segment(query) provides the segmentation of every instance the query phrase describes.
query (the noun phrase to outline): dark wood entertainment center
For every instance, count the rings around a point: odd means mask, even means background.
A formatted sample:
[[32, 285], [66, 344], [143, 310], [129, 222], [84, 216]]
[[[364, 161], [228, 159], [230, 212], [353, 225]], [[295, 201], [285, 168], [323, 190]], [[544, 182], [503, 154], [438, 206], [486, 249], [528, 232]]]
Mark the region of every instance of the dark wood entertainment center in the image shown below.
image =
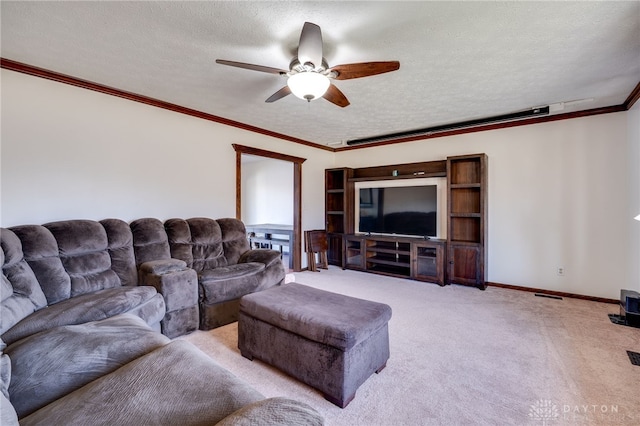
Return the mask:
[[[335, 168], [325, 170], [325, 215], [328, 238], [328, 253], [329, 263], [341, 267], [435, 283], [442, 285], [453, 283], [474, 286], [485, 289], [486, 285], [487, 185], [487, 154], [474, 154], [449, 157], [445, 160], [363, 168]], [[447, 239], [358, 234], [355, 233], [355, 182], [422, 178], [444, 177], [447, 183], [446, 223]]]

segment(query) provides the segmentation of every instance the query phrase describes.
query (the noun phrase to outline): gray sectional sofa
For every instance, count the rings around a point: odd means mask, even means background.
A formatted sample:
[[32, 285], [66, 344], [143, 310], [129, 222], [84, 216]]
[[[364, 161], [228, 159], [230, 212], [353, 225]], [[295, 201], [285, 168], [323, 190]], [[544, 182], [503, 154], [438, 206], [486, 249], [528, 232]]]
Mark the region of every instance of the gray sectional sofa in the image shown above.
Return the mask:
[[[227, 305], [222, 323], [233, 317], [234, 300], [246, 293], [279, 284], [285, 276], [274, 264], [242, 265], [270, 258], [270, 253], [246, 253], [249, 244], [238, 237], [244, 228], [241, 222], [231, 219], [215, 220], [202, 218], [172, 221], [167, 229], [180, 228], [183, 234], [165, 233], [158, 246], [159, 222], [149, 219], [130, 224], [113, 218], [101, 221], [73, 220], [40, 225], [24, 225], [0, 230], [0, 263], [2, 270], [0, 289], [0, 391], [1, 424], [68, 424], [136, 424], [323, 424], [318, 412], [305, 404], [282, 398], [266, 398], [187, 342], [168, 338], [194, 330], [200, 323], [200, 307], [219, 304]], [[217, 275], [207, 272], [216, 268], [226, 268]], [[240, 293], [233, 285], [239, 283], [245, 285]], [[207, 319], [204, 326], [213, 324]]]
[[[206, 331], [238, 320], [239, 300], [242, 296], [284, 283], [285, 269], [278, 251], [262, 249], [250, 250], [244, 224], [237, 219], [227, 218], [215, 220], [207, 218], [169, 219], [164, 223], [152, 218], [137, 219], [131, 223], [136, 261], [143, 274], [142, 281], [155, 286], [160, 290], [159, 281], [170, 281], [168, 276], [158, 277], [155, 269], [159, 266], [164, 272], [173, 271], [172, 267], [186, 267], [197, 275], [197, 292], [199, 325], [193, 321], [192, 309], [189, 313], [168, 307], [167, 311], [174, 313], [165, 318], [162, 328], [176, 330], [174, 334], [182, 334], [197, 326]], [[183, 262], [177, 266], [171, 262]]]

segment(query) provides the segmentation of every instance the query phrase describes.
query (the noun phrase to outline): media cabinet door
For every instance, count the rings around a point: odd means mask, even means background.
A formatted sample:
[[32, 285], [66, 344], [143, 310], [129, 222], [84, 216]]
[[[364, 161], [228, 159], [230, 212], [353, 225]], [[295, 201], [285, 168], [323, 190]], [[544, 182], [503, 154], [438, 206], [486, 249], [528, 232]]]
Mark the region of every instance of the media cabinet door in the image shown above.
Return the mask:
[[463, 284], [468, 285], [479, 286], [484, 289], [484, 272], [482, 258], [482, 247], [478, 245], [460, 245], [450, 243], [448, 253], [448, 279], [450, 283]]
[[343, 234], [327, 233], [328, 245], [328, 264], [343, 267]]
[[440, 242], [416, 242], [412, 243], [411, 263], [412, 267], [411, 277], [417, 280], [436, 283], [441, 286], [445, 286], [445, 270], [444, 263], [446, 242], [438, 240]]

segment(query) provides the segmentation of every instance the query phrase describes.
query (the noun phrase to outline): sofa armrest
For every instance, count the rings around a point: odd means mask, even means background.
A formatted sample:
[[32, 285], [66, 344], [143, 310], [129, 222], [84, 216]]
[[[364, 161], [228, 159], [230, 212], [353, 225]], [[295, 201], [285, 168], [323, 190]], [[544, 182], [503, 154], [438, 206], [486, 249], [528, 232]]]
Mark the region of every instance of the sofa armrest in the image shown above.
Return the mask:
[[4, 426], [19, 426], [17, 414], [13, 406], [9, 400], [4, 395], [0, 393], [0, 424]]
[[267, 267], [273, 263], [281, 261], [281, 254], [279, 251], [267, 249], [255, 249], [247, 251], [240, 256], [238, 263], [247, 263], [252, 262], [263, 263]]
[[152, 274], [158, 275], [162, 275], [168, 273], [177, 271], [181, 271], [187, 268], [187, 264], [183, 260], [175, 259], [167, 259], [163, 260], [158, 260], [145, 262], [140, 265], [140, 270], [143, 275]]
[[164, 296], [167, 312], [171, 312], [198, 304], [198, 279], [196, 271], [186, 267], [186, 262], [175, 259], [169, 259], [167, 260], [145, 262], [140, 267], [140, 280], [142, 285], [151, 286]]
[[286, 398], [279, 397], [275, 397], [255, 402], [246, 406], [229, 415], [216, 424], [216, 426], [252, 426], [258, 424], [265, 426], [289, 425], [312, 426], [320, 426], [324, 425], [324, 419], [317, 411], [307, 404]]

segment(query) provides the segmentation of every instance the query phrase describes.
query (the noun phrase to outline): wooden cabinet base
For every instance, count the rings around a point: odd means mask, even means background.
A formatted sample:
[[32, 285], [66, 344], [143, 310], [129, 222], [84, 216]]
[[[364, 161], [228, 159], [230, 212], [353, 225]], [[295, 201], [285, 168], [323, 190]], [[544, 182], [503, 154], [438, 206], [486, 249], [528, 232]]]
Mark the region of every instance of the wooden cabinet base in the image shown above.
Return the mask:
[[445, 285], [445, 269], [446, 241], [442, 240], [405, 237], [381, 236], [350, 234], [344, 236], [344, 255], [343, 264], [345, 269], [354, 269], [378, 274], [411, 279]]

